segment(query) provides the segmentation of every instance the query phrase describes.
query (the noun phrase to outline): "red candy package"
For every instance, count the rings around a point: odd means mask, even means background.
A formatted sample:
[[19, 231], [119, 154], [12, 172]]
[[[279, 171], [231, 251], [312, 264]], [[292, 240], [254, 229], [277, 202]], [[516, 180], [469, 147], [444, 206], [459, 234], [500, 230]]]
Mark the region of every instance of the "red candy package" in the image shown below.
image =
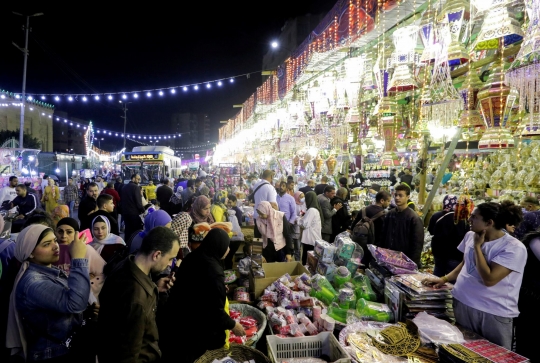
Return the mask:
[[286, 335], [290, 334], [291, 330], [291, 327], [288, 325], [284, 326], [278, 327], [278, 334]]
[[240, 324], [245, 327], [257, 327], [257, 322], [254, 318], [247, 316], [249, 317], [244, 317], [239, 320]]
[[248, 338], [254, 335], [258, 332], [258, 328], [256, 327], [251, 327], [246, 329], [245, 330], [246, 335]]
[[238, 311], [230, 309], [229, 314], [232, 319], [236, 319], [241, 318], [241, 313]]
[[230, 343], [243, 344], [247, 341], [247, 338], [244, 336], [240, 337], [235, 335], [231, 332], [230, 336], [229, 337], [229, 341]]

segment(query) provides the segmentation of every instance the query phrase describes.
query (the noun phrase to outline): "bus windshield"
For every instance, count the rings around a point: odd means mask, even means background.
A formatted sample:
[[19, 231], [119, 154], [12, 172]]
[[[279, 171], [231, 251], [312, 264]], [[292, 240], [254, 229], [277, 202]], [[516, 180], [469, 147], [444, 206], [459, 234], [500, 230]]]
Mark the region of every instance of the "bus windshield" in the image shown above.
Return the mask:
[[163, 162], [144, 162], [140, 172], [141, 176], [141, 183], [147, 184], [149, 180], [160, 180], [163, 176]]

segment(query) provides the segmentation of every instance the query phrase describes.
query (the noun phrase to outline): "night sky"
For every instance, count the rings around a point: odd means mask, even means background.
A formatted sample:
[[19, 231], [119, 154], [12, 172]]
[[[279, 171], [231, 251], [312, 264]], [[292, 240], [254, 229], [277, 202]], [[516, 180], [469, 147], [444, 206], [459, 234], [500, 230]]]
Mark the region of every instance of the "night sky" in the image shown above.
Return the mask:
[[[179, 2], [166, 6], [148, 1], [141, 7], [130, 1], [121, 6], [111, 2], [74, 2], [61, 5], [24, 6], [13, 3], [0, 12], [0, 37], [2, 53], [0, 60], [0, 88], [13, 92], [21, 92], [24, 55], [10, 43], [24, 47], [24, 34], [22, 26], [26, 19], [10, 12], [15, 11], [26, 15], [42, 12], [46, 15], [30, 19], [31, 28], [27, 77], [27, 93], [100, 93], [162, 88], [214, 80], [252, 72], [258, 73], [237, 79], [233, 85], [226, 82], [222, 88], [192, 90], [162, 97], [154, 94], [152, 98], [141, 97], [129, 105], [127, 133], [169, 133], [170, 115], [175, 112], [206, 113], [210, 116], [214, 130], [220, 126], [219, 121], [233, 117], [239, 111], [231, 105], [243, 103], [261, 84], [262, 57], [270, 48], [270, 41], [277, 37], [288, 18], [306, 14], [328, 13], [337, 0], [279, 0], [257, 3], [244, 1], [220, 2]], [[67, 101], [53, 102], [56, 110], [68, 112], [69, 116], [93, 121], [96, 126], [122, 132], [123, 125], [122, 112], [117, 100], [113, 102], [104, 100], [83, 102], [79, 99], [71, 104]]]

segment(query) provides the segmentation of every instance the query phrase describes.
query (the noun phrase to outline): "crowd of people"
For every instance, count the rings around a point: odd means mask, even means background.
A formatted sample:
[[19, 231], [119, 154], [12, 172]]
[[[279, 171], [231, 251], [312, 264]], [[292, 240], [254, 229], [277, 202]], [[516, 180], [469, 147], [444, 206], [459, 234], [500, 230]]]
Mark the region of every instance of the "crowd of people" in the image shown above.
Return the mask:
[[[63, 190], [63, 214], [57, 213], [50, 202], [58, 201], [59, 192], [49, 180], [41, 195], [13, 177], [0, 195], [13, 197], [5, 207], [17, 209], [15, 239], [0, 241], [1, 276], [0, 281], [0, 339], [6, 342], [0, 360], [8, 362], [40, 361], [55, 362], [88, 361], [113, 362], [194, 361], [208, 349], [224, 346], [228, 330], [243, 336], [243, 328], [228, 316], [224, 270], [233, 268], [233, 258], [243, 239], [240, 228], [252, 213], [254, 237], [263, 241], [263, 257], [268, 262], [300, 261], [304, 264], [317, 239], [332, 243], [338, 234], [347, 231], [364, 250], [363, 264], [369, 265], [371, 259], [367, 243], [402, 252], [420, 267], [424, 241], [424, 224], [410, 201], [411, 188], [406, 181], [397, 182], [391, 191], [370, 191], [374, 196], [372, 204], [355, 213], [350, 210], [350, 185], [344, 176], [334, 182], [325, 177], [300, 183], [293, 176], [278, 178], [272, 170], [266, 170], [258, 177], [249, 177], [242, 181], [249, 189], [242, 206], [234, 193], [217, 187], [211, 173], [183, 178], [156, 180], [142, 187], [140, 175], [134, 174], [126, 184], [122, 179], [83, 181], [78, 187], [72, 179]], [[533, 339], [525, 333], [523, 321], [536, 321], [535, 306], [540, 297], [538, 273], [540, 250], [540, 208], [537, 198], [526, 197], [520, 206], [509, 203], [483, 203], [473, 208], [471, 199], [445, 195], [443, 210], [431, 216], [427, 230], [431, 234], [436, 278], [425, 279], [424, 283], [437, 286], [453, 282], [454, 312], [459, 324], [504, 347], [512, 347], [514, 319], [520, 317], [516, 326], [518, 351], [528, 357], [536, 357]], [[228, 222], [230, 230], [209, 227], [200, 235], [196, 226], [211, 225]], [[371, 225], [370, 236], [360, 234]], [[246, 242], [244, 251], [251, 250]]]

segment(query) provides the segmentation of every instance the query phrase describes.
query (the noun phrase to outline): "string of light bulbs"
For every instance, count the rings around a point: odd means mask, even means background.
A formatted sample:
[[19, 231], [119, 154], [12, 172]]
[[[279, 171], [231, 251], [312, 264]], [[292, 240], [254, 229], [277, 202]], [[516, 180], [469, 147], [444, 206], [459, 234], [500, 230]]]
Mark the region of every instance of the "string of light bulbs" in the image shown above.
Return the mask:
[[[226, 85], [227, 83], [232, 84], [237, 79], [245, 77], [249, 79], [252, 74], [260, 73], [262, 71], [256, 71], [228, 77], [207, 81], [160, 88], [155, 88], [139, 90], [132, 90], [116, 92], [88, 93], [51, 93], [27, 92], [26, 97], [27, 101], [33, 102], [37, 101], [58, 102], [65, 100], [69, 102], [79, 102], [100, 101], [102, 100], [111, 101], [120, 100], [118, 101], [135, 100], [142, 98], [150, 99], [155, 96], [160, 97], [164, 97], [167, 95], [173, 96], [191, 91], [197, 91], [201, 89], [212, 89], [214, 86], [220, 88]], [[17, 93], [9, 92], [0, 89], [0, 94], [6, 94], [17, 99], [21, 99], [21, 95]]]
[[[130, 139], [149, 140], [156, 140], [175, 139], [180, 137], [185, 134], [189, 134], [191, 132], [184, 132], [180, 133], [155, 135], [140, 134], [132, 133], [126, 133], [126, 138], [132, 140]], [[97, 137], [103, 136], [107, 136], [124, 137], [124, 133], [116, 131], [106, 130], [102, 128], [96, 128], [93, 124], [92, 126], [94, 134], [97, 134]], [[67, 119], [58, 117], [54, 117], [55, 122], [67, 124], [76, 128], [81, 128], [85, 131], [88, 127], [88, 125], [85, 125], [79, 122], [71, 121]]]

